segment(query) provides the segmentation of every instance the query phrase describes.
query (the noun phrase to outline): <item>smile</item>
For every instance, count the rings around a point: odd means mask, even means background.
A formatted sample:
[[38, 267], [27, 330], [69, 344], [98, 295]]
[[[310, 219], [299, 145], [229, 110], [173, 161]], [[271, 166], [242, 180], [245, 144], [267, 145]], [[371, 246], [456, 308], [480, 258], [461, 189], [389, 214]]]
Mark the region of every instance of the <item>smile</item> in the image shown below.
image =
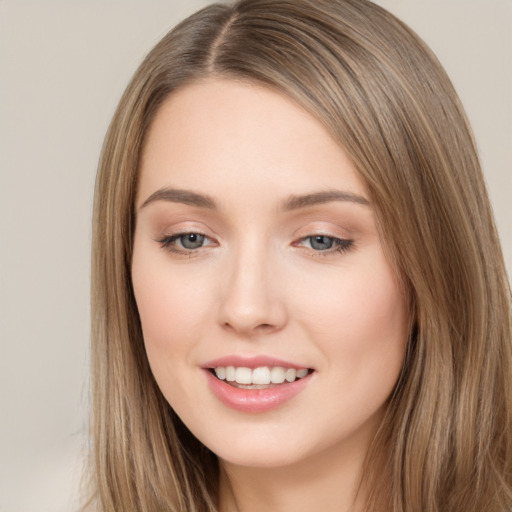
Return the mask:
[[222, 403], [229, 408], [242, 413], [264, 413], [283, 406], [307, 388], [315, 375], [316, 371], [304, 368], [290, 368], [286, 366], [259, 366], [253, 367], [228, 365], [224, 366], [216, 365], [203, 369], [210, 389], [214, 396]]
[[300, 369], [277, 366], [272, 367], [268, 366], [263, 366], [252, 369], [247, 367], [223, 366], [216, 366], [213, 370], [217, 378], [239, 388], [252, 389], [263, 389], [267, 386], [272, 385], [283, 384], [284, 382], [291, 383], [299, 379], [306, 377], [311, 371], [303, 367]]

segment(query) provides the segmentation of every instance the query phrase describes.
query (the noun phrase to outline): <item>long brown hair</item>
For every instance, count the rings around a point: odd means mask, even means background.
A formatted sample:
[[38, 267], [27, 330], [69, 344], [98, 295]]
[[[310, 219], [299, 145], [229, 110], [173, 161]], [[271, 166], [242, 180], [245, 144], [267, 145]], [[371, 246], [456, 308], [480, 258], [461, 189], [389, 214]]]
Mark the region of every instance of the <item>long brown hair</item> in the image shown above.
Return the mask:
[[408, 293], [411, 319], [410, 341], [402, 373], [389, 402], [387, 413], [367, 457], [364, 485], [370, 492], [368, 509], [398, 512], [503, 512], [512, 506], [512, 333], [509, 285], [471, 131], [454, 88], [435, 57], [411, 30], [383, 9], [366, 0], [242, 0], [232, 5], [211, 5], [185, 20], [161, 40], [140, 66], [120, 101], [104, 143], [97, 179], [94, 214], [92, 284], [93, 453], [91, 458], [97, 508], [104, 511], [121, 510], [195, 512], [216, 510], [218, 469], [216, 457], [190, 434], [161, 394], [149, 370], [131, 284], [130, 273], [138, 163], [145, 134], [161, 103], [178, 88], [208, 75], [247, 80], [271, 87], [294, 99], [322, 122], [349, 155], [368, 188], [385, 249]]

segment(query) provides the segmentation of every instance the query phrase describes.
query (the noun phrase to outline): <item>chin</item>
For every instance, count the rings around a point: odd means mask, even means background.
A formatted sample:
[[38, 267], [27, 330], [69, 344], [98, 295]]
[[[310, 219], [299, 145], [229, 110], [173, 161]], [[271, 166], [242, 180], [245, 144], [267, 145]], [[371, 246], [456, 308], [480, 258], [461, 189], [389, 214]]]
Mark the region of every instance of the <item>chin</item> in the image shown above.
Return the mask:
[[[237, 436], [226, 433], [222, 439], [204, 439], [204, 444], [218, 456], [221, 461], [237, 466], [259, 468], [276, 468], [289, 466], [299, 463], [310, 456], [313, 447], [304, 446], [304, 440], [294, 439], [288, 435], [282, 436], [273, 435], [269, 432], [256, 435], [252, 432], [244, 436]], [[229, 443], [225, 442], [229, 438]]]
[[243, 452], [239, 450], [238, 451], [230, 450], [218, 455], [219, 459], [231, 465], [252, 468], [280, 468], [290, 466], [298, 463], [301, 461], [302, 457], [296, 453], [276, 453], [266, 449], [260, 448], [262, 449], [253, 449]]

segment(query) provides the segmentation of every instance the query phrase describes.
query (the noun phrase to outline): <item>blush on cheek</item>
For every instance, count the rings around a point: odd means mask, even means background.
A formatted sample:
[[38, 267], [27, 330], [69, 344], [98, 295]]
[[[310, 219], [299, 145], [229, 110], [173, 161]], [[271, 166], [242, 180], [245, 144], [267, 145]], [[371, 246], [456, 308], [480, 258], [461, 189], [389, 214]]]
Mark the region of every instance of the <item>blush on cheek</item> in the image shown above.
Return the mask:
[[137, 302], [140, 317], [145, 340], [155, 344], [167, 344], [175, 332], [180, 330], [180, 324], [185, 321], [185, 317], [191, 313], [183, 302], [164, 295], [158, 295], [154, 293], [142, 293], [138, 295]]

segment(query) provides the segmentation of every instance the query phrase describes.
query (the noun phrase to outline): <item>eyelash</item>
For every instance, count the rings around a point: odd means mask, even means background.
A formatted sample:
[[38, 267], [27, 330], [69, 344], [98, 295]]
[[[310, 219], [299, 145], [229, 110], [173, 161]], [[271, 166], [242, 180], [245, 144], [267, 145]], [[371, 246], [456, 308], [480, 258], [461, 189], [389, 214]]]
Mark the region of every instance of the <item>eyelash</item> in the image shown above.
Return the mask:
[[200, 249], [204, 247], [203, 245], [195, 249], [189, 249], [182, 247], [181, 248], [175, 245], [175, 242], [184, 237], [191, 235], [197, 235], [204, 238], [206, 240], [211, 240], [208, 236], [200, 232], [196, 231], [192, 231], [188, 232], [182, 232], [170, 235], [156, 241], [161, 245], [162, 248], [174, 253], [181, 255], [190, 256], [196, 255]]
[[[324, 257], [331, 256], [335, 253], [345, 253], [349, 251], [354, 248], [354, 241], [350, 239], [346, 239], [338, 238], [333, 236], [320, 234], [314, 234], [300, 239], [298, 242], [294, 243], [295, 246], [302, 246], [304, 242], [309, 240], [310, 244], [309, 250], [310, 248], [313, 252], [314, 257]], [[315, 250], [311, 245], [312, 240], [316, 238], [324, 238], [332, 241], [332, 247], [322, 250]]]
[[[315, 234], [302, 238], [291, 245], [297, 247], [304, 247], [303, 242], [310, 240], [310, 249], [315, 257], [326, 257], [331, 256], [335, 253], [346, 253], [354, 248], [354, 241], [350, 239], [344, 239], [322, 234]], [[202, 245], [194, 249], [180, 248], [174, 244], [181, 238], [190, 235], [197, 235], [211, 241], [209, 237], [200, 232], [193, 231], [178, 233], [156, 240], [160, 244], [162, 248], [178, 255], [189, 256], [197, 255], [201, 249], [206, 245]], [[325, 238], [332, 241], [332, 247], [322, 250], [315, 250], [311, 245], [311, 241], [316, 238]]]

